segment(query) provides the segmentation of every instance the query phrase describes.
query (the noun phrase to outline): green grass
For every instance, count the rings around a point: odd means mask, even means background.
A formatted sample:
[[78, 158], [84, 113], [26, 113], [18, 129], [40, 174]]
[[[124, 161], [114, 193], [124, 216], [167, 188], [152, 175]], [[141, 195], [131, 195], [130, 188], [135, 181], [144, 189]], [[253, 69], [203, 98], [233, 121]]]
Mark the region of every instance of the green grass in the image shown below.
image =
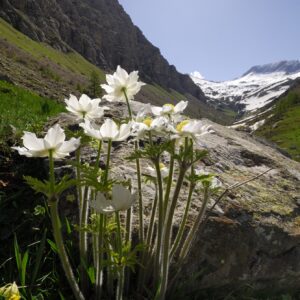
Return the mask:
[[22, 88], [13, 85], [3, 81], [0, 81], [0, 117], [1, 115], [0, 124], [0, 146], [4, 144], [8, 137], [9, 139], [12, 131], [11, 124], [16, 130], [17, 135], [24, 131], [32, 131], [37, 132], [41, 130], [48, 117], [56, 115], [60, 112], [64, 111], [64, 106], [50, 99], [39, 96]]
[[297, 92], [293, 91], [284, 97], [278, 102], [273, 110], [273, 115], [269, 118], [265, 124], [256, 131], [256, 134], [264, 137], [278, 145], [283, 150], [290, 154], [293, 159], [300, 161], [300, 91]]
[[63, 53], [60, 51], [56, 50], [45, 43], [41, 43], [34, 41], [20, 32], [15, 29], [6, 22], [0, 17], [0, 37], [5, 40], [14, 45], [38, 59], [48, 59], [53, 62], [63, 67], [68, 69], [73, 72], [76, 72], [83, 75], [90, 76], [91, 72], [93, 71], [97, 72], [102, 80], [104, 80], [104, 73], [96, 66], [89, 62], [78, 53], [74, 51], [67, 53]]

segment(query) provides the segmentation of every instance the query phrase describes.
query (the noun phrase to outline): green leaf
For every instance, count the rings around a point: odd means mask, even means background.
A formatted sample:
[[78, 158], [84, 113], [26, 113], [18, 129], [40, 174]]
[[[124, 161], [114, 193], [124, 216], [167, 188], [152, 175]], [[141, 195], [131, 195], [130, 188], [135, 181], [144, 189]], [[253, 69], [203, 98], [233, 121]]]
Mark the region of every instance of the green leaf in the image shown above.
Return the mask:
[[28, 250], [27, 250], [24, 255], [23, 260], [22, 258], [21, 273], [21, 285], [24, 286], [26, 285], [26, 275], [27, 265], [29, 257], [29, 253]]
[[47, 241], [51, 248], [53, 252], [58, 253], [58, 249], [56, 245], [52, 240], [48, 239], [47, 240]]
[[87, 270], [87, 273], [92, 284], [96, 283], [95, 282], [95, 268], [91, 266], [91, 268], [90, 266]]
[[56, 195], [60, 195], [63, 192], [71, 187], [76, 185], [77, 184], [77, 180], [71, 178], [70, 175], [64, 175], [60, 180], [58, 184], [56, 184], [54, 190]]
[[17, 268], [20, 275], [21, 272], [21, 267], [22, 259], [19, 247], [16, 236], [15, 234], [14, 239], [14, 249], [16, 262], [17, 264]]
[[37, 179], [30, 176], [25, 176], [23, 177], [26, 182], [32, 189], [36, 191], [36, 193], [41, 193], [49, 197], [50, 193], [50, 185], [49, 181], [41, 181]]
[[43, 256], [45, 248], [46, 237], [47, 233], [47, 229], [45, 229], [38, 249], [36, 259], [33, 273], [31, 281], [31, 286], [34, 285], [36, 279], [38, 275], [38, 273], [40, 269], [41, 263]]

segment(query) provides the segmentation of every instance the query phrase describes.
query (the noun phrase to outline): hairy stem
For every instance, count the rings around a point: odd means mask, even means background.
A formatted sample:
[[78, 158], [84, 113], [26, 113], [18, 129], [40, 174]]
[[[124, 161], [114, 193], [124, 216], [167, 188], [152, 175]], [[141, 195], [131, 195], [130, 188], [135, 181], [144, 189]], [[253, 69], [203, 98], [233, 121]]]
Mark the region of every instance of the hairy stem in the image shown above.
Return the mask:
[[64, 272], [70, 285], [76, 300], [84, 300], [84, 297], [79, 287], [75, 277], [65, 249], [63, 238], [61, 231], [61, 223], [59, 218], [58, 209], [58, 198], [57, 200], [54, 194], [55, 186], [54, 164], [53, 155], [52, 151], [49, 151], [49, 156], [50, 178], [50, 197], [48, 201], [50, 208], [50, 213], [53, 230], [54, 239], [57, 247], [58, 254], [60, 258]]

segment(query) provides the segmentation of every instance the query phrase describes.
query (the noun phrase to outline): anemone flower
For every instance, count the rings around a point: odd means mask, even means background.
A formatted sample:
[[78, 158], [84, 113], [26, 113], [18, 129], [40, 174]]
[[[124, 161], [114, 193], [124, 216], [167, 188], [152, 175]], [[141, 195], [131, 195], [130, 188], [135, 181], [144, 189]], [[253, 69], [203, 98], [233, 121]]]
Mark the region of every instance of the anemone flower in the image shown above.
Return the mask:
[[107, 214], [123, 210], [127, 210], [128, 209], [133, 205], [136, 200], [136, 192], [132, 193], [122, 185], [117, 184], [112, 187], [112, 198], [110, 199], [105, 198], [105, 196], [100, 192], [98, 192], [96, 196], [96, 200], [91, 202], [90, 206], [98, 212], [100, 213]]
[[196, 120], [185, 120], [179, 123], [178, 123], [174, 132], [175, 134], [170, 138], [175, 139], [180, 139], [185, 137], [189, 137], [197, 141], [198, 138], [209, 133], [213, 133], [214, 131], [212, 130], [210, 125], [204, 125], [202, 121]]
[[[165, 178], [169, 176], [169, 168], [168, 168], [162, 163], [160, 163], [159, 166], [162, 178]], [[151, 177], [155, 177], [156, 179], [157, 175], [156, 169], [150, 166], [146, 166], [148, 167], [146, 168], [149, 173], [149, 174]]]
[[132, 100], [134, 96], [138, 93], [143, 85], [146, 85], [142, 82], [138, 81], [139, 77], [138, 75], [138, 71], [134, 71], [129, 74], [123, 69], [118, 65], [116, 72], [112, 75], [106, 75], [107, 84], [102, 84], [101, 87], [106, 91], [107, 95], [103, 96], [103, 98], [110, 102], [115, 101], [126, 101], [125, 92], [129, 100]]
[[183, 113], [188, 104], [188, 101], [184, 101], [182, 100], [174, 106], [173, 104], [169, 104], [169, 103], [163, 105], [162, 107], [154, 106], [151, 107], [152, 112], [155, 116], [170, 115], [174, 115]]
[[25, 132], [22, 138], [24, 147], [11, 147], [18, 151], [20, 155], [24, 155], [28, 157], [45, 157], [49, 156], [51, 152], [53, 158], [58, 159], [64, 158], [74, 151], [79, 147], [80, 143], [80, 138], [72, 138], [68, 141], [64, 141], [66, 137], [63, 129], [57, 124], [50, 128], [44, 138], [39, 138], [33, 133], [29, 132]]
[[132, 122], [131, 124], [131, 122], [123, 124], [119, 127], [112, 119], [106, 119], [102, 125], [100, 126], [87, 120], [83, 123], [78, 124], [84, 129], [85, 134], [96, 139], [106, 141], [123, 141], [127, 139], [131, 133]]
[[76, 96], [72, 95], [71, 94], [69, 99], [65, 99], [66, 107], [67, 110], [73, 114], [79, 119], [87, 119], [91, 120], [95, 119], [100, 118], [104, 115], [104, 111], [110, 108], [106, 107], [99, 107], [99, 105], [101, 101], [101, 99], [92, 99], [87, 96], [88, 95], [83, 94], [80, 98], [79, 101]]
[[137, 136], [137, 138], [143, 138], [147, 132], [154, 132], [155, 134], [162, 135], [172, 130], [170, 126], [169, 121], [167, 118], [163, 117], [158, 117], [154, 119], [153, 119], [149, 117], [144, 118], [146, 119], [139, 121], [141, 122], [134, 122], [133, 125], [133, 134]]

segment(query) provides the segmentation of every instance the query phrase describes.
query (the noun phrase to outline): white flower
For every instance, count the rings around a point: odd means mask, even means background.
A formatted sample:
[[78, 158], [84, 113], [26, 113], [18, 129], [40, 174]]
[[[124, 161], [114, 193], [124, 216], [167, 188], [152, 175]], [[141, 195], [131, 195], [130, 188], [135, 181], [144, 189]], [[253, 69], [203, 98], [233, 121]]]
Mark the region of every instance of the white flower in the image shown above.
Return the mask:
[[125, 92], [128, 98], [128, 100], [132, 100], [135, 95], [139, 92], [144, 83], [138, 81], [138, 71], [134, 71], [129, 74], [123, 69], [118, 65], [116, 72], [112, 75], [106, 75], [107, 84], [102, 84], [101, 87], [105, 90], [107, 94], [103, 98], [109, 101], [126, 101], [124, 93]]
[[91, 123], [88, 119], [84, 121], [86, 122], [78, 124], [84, 129], [85, 134], [96, 139], [100, 140], [109, 141], [107, 140], [116, 141], [123, 141], [127, 139], [131, 133], [132, 122], [131, 124], [131, 122], [123, 124], [119, 127], [112, 119], [106, 119], [102, 125], [100, 126], [96, 125], [95, 123]]
[[211, 126], [209, 125], [204, 125], [202, 121], [196, 120], [185, 120], [177, 124], [176, 128], [174, 132], [175, 133], [171, 138], [176, 138], [190, 137], [194, 139], [196, 139], [206, 134], [214, 132], [211, 128]]
[[138, 122], [134, 122], [133, 125], [133, 131], [137, 138], [142, 138], [144, 137], [146, 133], [151, 131], [157, 134], [162, 134], [171, 131], [170, 124], [168, 119], [164, 117], [158, 117], [154, 119], [148, 117]]
[[87, 95], [83, 94], [80, 98], [79, 101], [76, 96], [72, 95], [71, 94], [69, 99], [65, 99], [66, 107], [67, 110], [73, 114], [79, 118], [77, 119], [88, 119], [90, 120], [100, 118], [104, 115], [104, 110], [110, 109], [107, 107], [99, 107], [99, 105], [101, 101], [101, 99], [90, 99]]
[[202, 188], [204, 183], [206, 185], [208, 186], [212, 189], [220, 188], [222, 186], [222, 182], [214, 175], [203, 169], [195, 169], [195, 174], [198, 176], [203, 176], [203, 180], [201, 182], [200, 180]]
[[173, 104], [169, 104], [169, 103], [163, 105], [162, 107], [154, 106], [151, 107], [152, 113], [156, 116], [169, 115], [173, 115], [180, 114], [184, 111], [188, 104], [188, 101], [184, 101], [182, 100], [174, 106]]
[[24, 155], [28, 157], [45, 157], [49, 156], [51, 150], [53, 158], [59, 159], [67, 156], [78, 148], [80, 144], [80, 138], [72, 138], [68, 141], [64, 141], [66, 137], [63, 129], [57, 124], [50, 128], [44, 138], [39, 138], [33, 133], [29, 132], [25, 132], [22, 138], [24, 147], [11, 147], [18, 151], [20, 155]]
[[[159, 166], [162, 178], [165, 178], [169, 176], [169, 168], [168, 168], [162, 163], [160, 163]], [[146, 168], [149, 173], [149, 174], [151, 177], [155, 177], [156, 179], [157, 175], [156, 169], [150, 166], [146, 166], [148, 167]]]
[[136, 200], [136, 192], [132, 193], [127, 189], [121, 185], [114, 185], [112, 189], [112, 199], [106, 199], [104, 195], [100, 192], [97, 193], [95, 201], [91, 201], [91, 207], [95, 209], [97, 212], [101, 213], [106, 214], [122, 210], [126, 210], [130, 208], [134, 203]]

